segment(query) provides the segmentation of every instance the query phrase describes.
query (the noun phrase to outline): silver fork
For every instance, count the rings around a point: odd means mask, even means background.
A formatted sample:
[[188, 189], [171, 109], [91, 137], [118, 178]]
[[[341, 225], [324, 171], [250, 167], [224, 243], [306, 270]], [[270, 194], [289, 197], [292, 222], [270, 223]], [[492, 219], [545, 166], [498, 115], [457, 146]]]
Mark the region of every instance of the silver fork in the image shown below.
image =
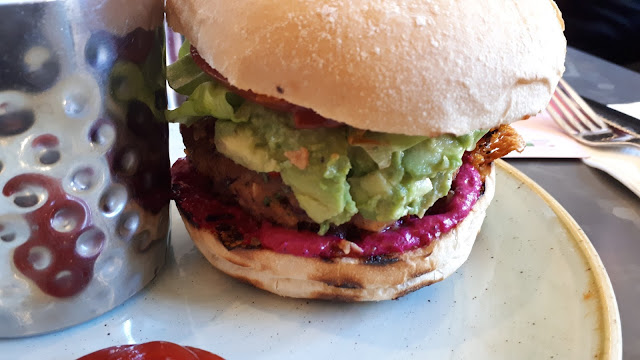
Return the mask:
[[634, 146], [640, 148], [640, 136], [637, 135], [618, 127], [609, 126], [605, 121], [591, 109], [574, 89], [569, 86], [562, 78], [547, 108], [548, 111], [557, 124], [566, 132], [580, 142], [586, 145], [593, 146]]

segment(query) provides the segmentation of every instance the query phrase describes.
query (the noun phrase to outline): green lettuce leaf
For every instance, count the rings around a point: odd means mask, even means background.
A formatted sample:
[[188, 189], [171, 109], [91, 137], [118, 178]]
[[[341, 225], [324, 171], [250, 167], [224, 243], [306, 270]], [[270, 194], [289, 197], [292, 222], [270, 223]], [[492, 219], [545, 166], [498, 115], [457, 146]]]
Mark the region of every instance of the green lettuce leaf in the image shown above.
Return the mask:
[[188, 52], [186, 55], [182, 56], [174, 63], [167, 67], [166, 74], [168, 85], [177, 92], [183, 95], [191, 95], [199, 85], [212, 80], [210, 76], [202, 71], [198, 65], [194, 61]]
[[189, 40], [185, 39], [180, 48], [178, 53], [178, 57], [183, 57], [191, 53], [190, 52], [191, 45]]
[[205, 116], [212, 116], [218, 119], [231, 120], [235, 122], [242, 122], [248, 120], [242, 116], [236, 116], [236, 112], [240, 107], [244, 100], [234, 93], [230, 92], [223, 86], [213, 81], [209, 81], [198, 85], [185, 102], [177, 108], [166, 112], [166, 117], [167, 121], [180, 123], [190, 125]]

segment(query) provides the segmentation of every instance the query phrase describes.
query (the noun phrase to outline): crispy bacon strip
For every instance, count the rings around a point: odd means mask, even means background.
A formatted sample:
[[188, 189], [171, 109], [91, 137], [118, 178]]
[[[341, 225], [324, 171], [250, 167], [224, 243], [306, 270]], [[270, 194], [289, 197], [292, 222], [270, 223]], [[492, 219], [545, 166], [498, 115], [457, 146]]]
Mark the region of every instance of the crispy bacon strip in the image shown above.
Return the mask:
[[476, 148], [470, 153], [472, 164], [478, 169], [484, 181], [485, 176], [489, 174], [490, 170], [490, 164], [494, 161], [508, 154], [512, 151], [522, 152], [526, 145], [524, 140], [510, 125], [501, 125], [500, 127], [489, 132], [478, 142]]
[[231, 91], [250, 101], [255, 102], [271, 109], [284, 112], [292, 112], [298, 107], [284, 100], [265, 95], [257, 94], [249, 90], [242, 90], [237, 88], [229, 83], [226, 77], [225, 77], [219, 72], [208, 64], [199, 54], [195, 47], [191, 46], [190, 53], [195, 63], [207, 74], [218, 81]]

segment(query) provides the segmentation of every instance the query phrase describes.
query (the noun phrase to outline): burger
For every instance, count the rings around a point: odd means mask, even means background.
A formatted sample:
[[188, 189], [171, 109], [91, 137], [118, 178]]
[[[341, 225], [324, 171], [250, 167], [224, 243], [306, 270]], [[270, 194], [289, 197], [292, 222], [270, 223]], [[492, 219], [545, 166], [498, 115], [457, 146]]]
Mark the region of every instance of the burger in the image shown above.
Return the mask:
[[566, 47], [561, 14], [553, 1], [345, 0], [322, 1], [239, 0], [235, 1], [167, 0], [167, 23], [187, 39], [176, 62], [167, 67], [169, 86], [187, 98], [179, 107], [166, 113], [169, 120], [180, 124], [187, 155], [172, 166], [173, 196], [190, 236], [204, 256], [220, 271], [262, 289], [287, 297], [360, 301], [394, 299], [450, 276], [467, 260], [495, 190], [493, 161], [524, 146], [521, 137], [507, 124], [535, 115], [545, 108], [563, 72]]

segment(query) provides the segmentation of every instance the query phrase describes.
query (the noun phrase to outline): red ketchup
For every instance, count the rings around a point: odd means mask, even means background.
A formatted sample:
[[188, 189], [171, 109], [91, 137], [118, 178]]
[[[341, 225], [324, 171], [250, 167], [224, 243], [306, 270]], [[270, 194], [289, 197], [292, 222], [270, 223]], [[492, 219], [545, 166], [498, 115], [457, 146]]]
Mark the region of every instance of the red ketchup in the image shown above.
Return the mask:
[[[23, 174], [10, 179], [3, 188], [3, 195], [9, 197], [31, 187], [44, 189], [47, 193], [46, 199], [40, 207], [24, 215], [31, 228], [31, 234], [26, 242], [15, 249], [13, 259], [16, 268], [35, 283], [43, 292], [56, 297], [69, 297], [75, 295], [85, 288], [91, 280], [95, 261], [101, 251], [101, 247], [84, 257], [76, 252], [76, 242], [83, 233], [94, 230], [91, 223], [89, 206], [80, 199], [67, 194], [62, 188], [59, 180], [39, 174]], [[19, 201], [20, 196], [16, 197], [16, 204], [25, 207], [35, 206], [39, 201], [34, 195], [30, 195]], [[96, 244], [101, 244], [98, 238]]]
[[[243, 236], [243, 240], [248, 246], [252, 239], [259, 241], [262, 247], [276, 252], [308, 257], [318, 257], [327, 258], [344, 255], [339, 246], [342, 241], [340, 237], [333, 235], [320, 236], [315, 232], [284, 228], [266, 221], [259, 222], [253, 219], [238, 206], [227, 205], [217, 200], [210, 190], [207, 178], [199, 174], [187, 159], [180, 159], [173, 165], [172, 172], [174, 198], [181, 209], [199, 227], [210, 230], [236, 228]], [[434, 206], [438, 211], [433, 211], [423, 217], [407, 216], [390, 228], [378, 233], [362, 232], [354, 238], [346, 239], [359, 245], [363, 251], [360, 255], [352, 252], [347, 256], [370, 257], [403, 252], [426, 246], [443, 234], [451, 230], [468, 215], [480, 195], [482, 184], [481, 176], [466, 156], [464, 162], [452, 184], [453, 195]]]
[[161, 359], [166, 360], [224, 360], [223, 358], [209, 352], [189, 346], [182, 346], [169, 342], [157, 341], [134, 345], [125, 345], [106, 348], [81, 357], [77, 360], [157, 360]]

